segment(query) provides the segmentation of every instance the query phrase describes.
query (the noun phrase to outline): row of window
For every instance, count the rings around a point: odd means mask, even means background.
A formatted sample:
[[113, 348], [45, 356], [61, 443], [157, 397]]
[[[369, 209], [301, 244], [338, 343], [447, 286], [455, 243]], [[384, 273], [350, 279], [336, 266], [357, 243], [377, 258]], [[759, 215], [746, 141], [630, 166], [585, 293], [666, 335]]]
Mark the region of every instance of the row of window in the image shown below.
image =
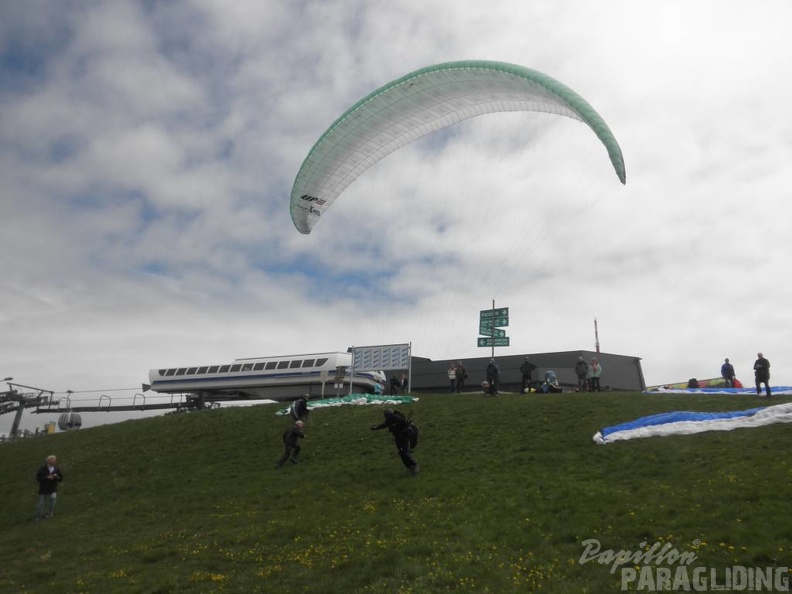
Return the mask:
[[288, 369], [317, 367], [321, 367], [327, 363], [328, 358], [320, 358], [318, 359], [309, 359], [301, 360], [240, 363], [225, 365], [182, 368], [160, 369], [159, 374], [164, 377], [173, 376], [193, 375], [225, 373]]

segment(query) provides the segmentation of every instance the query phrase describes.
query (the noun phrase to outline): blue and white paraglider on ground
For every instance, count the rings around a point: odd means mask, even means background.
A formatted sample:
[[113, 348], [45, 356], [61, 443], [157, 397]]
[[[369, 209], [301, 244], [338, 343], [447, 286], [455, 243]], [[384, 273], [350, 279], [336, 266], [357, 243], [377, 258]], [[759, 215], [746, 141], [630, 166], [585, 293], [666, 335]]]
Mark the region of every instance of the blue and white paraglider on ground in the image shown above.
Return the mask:
[[792, 403], [754, 408], [740, 411], [718, 412], [697, 412], [681, 411], [661, 413], [644, 417], [628, 422], [604, 428], [593, 436], [593, 441], [599, 445], [625, 440], [656, 436], [684, 435], [710, 431], [729, 431], [734, 429], [758, 427], [772, 424], [792, 422]]

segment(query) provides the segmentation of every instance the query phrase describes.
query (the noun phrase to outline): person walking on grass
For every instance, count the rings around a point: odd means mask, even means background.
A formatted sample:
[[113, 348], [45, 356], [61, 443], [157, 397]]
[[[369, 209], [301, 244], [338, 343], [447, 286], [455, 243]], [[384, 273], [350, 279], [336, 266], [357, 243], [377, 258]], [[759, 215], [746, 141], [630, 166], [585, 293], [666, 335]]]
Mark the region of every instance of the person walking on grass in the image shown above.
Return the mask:
[[52, 518], [54, 514], [54, 510], [57, 500], [57, 493], [58, 483], [63, 480], [63, 474], [57, 464], [57, 458], [53, 454], [47, 457], [45, 465], [39, 468], [36, 475], [36, 479], [39, 484], [39, 492], [38, 501], [36, 509], [36, 522], [43, 518]]
[[419, 471], [418, 463], [414, 460], [411, 454], [411, 445], [410, 422], [401, 412], [386, 408], [384, 411], [384, 421], [377, 425], [372, 425], [371, 430], [375, 431], [387, 428], [393, 436], [395, 441], [396, 447], [402, 462], [412, 475], [417, 475]]
[[292, 463], [296, 464], [301, 450], [299, 443], [299, 439], [306, 437], [303, 429], [304, 425], [303, 421], [297, 420], [291, 428], [286, 431], [283, 436], [283, 441], [285, 450], [283, 455], [280, 460], [276, 463], [276, 469], [280, 469], [286, 461], [290, 459]]
[[755, 372], [755, 382], [757, 395], [761, 395], [761, 385], [764, 384], [766, 392], [766, 397], [771, 397], [771, 389], [769, 385], [770, 371], [769, 373], [770, 365], [769, 361], [765, 358], [761, 352], [757, 354], [757, 359], [753, 368]]

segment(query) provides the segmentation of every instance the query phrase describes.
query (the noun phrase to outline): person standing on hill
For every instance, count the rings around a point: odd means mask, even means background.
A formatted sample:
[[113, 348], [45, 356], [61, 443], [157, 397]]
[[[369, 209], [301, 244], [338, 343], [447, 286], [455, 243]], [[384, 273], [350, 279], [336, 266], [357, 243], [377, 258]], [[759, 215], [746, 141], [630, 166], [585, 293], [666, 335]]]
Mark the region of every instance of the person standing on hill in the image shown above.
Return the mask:
[[461, 393], [464, 387], [466, 380], [468, 376], [466, 369], [461, 360], [456, 364], [455, 373], [455, 381], [456, 393]]
[[769, 361], [765, 358], [761, 352], [757, 354], [758, 358], [754, 364], [756, 391], [759, 396], [761, 393], [761, 384], [764, 384], [766, 391], [766, 395], [769, 399], [771, 395], [771, 389], [769, 385], [770, 371], [769, 373], [770, 365]]
[[735, 370], [732, 364], [730, 363], [729, 358], [726, 358], [724, 363], [721, 367], [721, 376], [725, 381], [727, 389], [734, 386]]
[[375, 431], [387, 428], [394, 438], [397, 449], [402, 462], [412, 475], [417, 475], [419, 471], [419, 467], [416, 461], [412, 458], [410, 450], [411, 446], [410, 422], [401, 412], [386, 408], [384, 411], [384, 421], [380, 424], [371, 426], [371, 430]]
[[391, 376], [390, 383], [390, 395], [397, 395], [399, 390], [400, 385], [400, 381], [395, 374]]
[[285, 450], [283, 455], [274, 468], [280, 469], [289, 458], [292, 463], [296, 464], [301, 450], [299, 443], [299, 439], [306, 437], [303, 430], [304, 422], [299, 420], [294, 423], [293, 427], [287, 430], [283, 435], [283, 441]]
[[592, 357], [588, 375], [589, 389], [590, 392], [600, 392], [600, 379], [602, 371], [602, 367], [596, 357]]
[[36, 509], [36, 522], [43, 518], [53, 518], [57, 497], [57, 491], [58, 483], [64, 479], [63, 474], [57, 464], [57, 458], [53, 454], [47, 457], [45, 465], [39, 468], [36, 475], [36, 479], [39, 484], [39, 492], [38, 501]]
[[588, 390], [588, 381], [587, 377], [588, 375], [589, 367], [586, 363], [583, 356], [579, 356], [575, 366], [575, 372], [577, 376], [578, 385], [577, 385], [579, 392], [584, 392]]
[[521, 364], [520, 369], [522, 378], [521, 381], [521, 393], [525, 393], [526, 389], [530, 389], [533, 383], [532, 376], [533, 371], [535, 370], [537, 366], [533, 364], [527, 356], [526, 356], [523, 363]]
[[452, 363], [447, 372], [447, 374], [450, 384], [450, 392], [453, 393], [456, 388], [456, 365]]
[[489, 385], [490, 394], [494, 395], [498, 395], [498, 388], [500, 372], [500, 368], [496, 363], [494, 358], [491, 359], [486, 369], [486, 380]]

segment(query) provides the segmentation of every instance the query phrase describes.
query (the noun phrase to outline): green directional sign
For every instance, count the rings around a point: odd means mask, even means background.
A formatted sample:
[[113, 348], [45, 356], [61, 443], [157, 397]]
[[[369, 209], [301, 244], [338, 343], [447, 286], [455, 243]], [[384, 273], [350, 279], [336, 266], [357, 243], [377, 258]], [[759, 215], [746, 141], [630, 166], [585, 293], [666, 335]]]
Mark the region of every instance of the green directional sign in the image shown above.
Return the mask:
[[502, 338], [507, 336], [505, 330], [494, 328], [491, 326], [486, 327], [481, 325], [479, 329], [479, 334], [489, 337]]
[[493, 318], [504, 318], [508, 320], [508, 315], [509, 308], [493, 308], [495, 309], [481, 310], [480, 313], [480, 320], [489, 320]]
[[492, 338], [480, 337], [477, 340], [478, 347], [498, 347], [502, 346], [507, 347], [509, 346], [509, 337]]
[[480, 320], [480, 328], [483, 327], [488, 328], [493, 327], [504, 327], [509, 326], [509, 321], [508, 317], [498, 317], [484, 320]]

